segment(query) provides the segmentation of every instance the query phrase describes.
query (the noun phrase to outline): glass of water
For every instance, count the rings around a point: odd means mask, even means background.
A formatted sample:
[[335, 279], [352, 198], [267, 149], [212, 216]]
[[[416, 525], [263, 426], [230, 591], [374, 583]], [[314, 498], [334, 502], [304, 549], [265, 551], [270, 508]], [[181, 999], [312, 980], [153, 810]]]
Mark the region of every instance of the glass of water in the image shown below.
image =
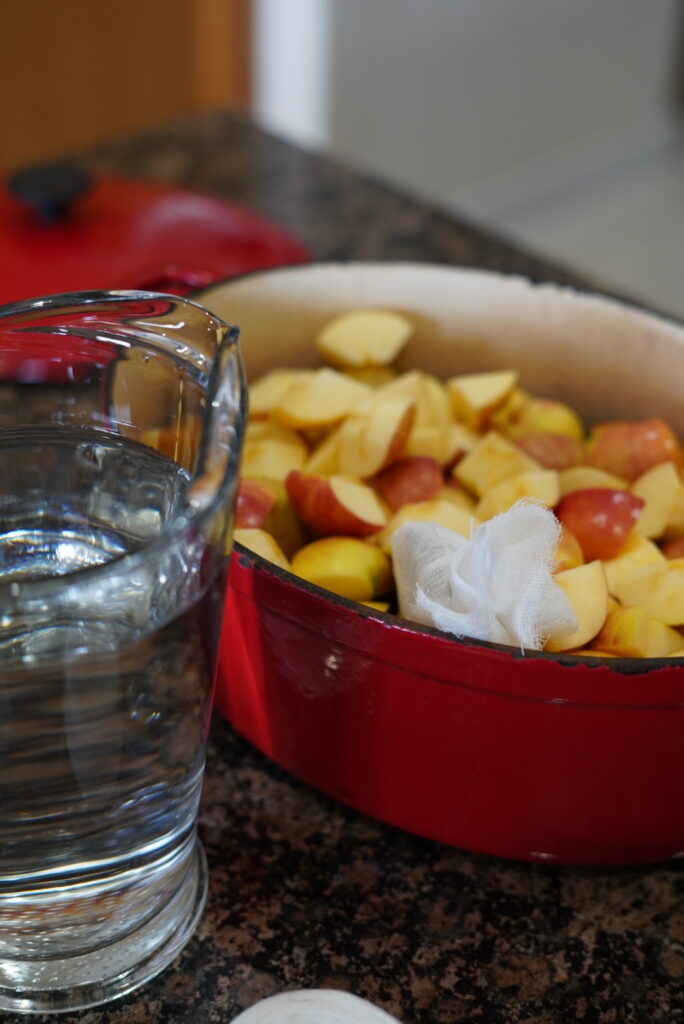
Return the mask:
[[128, 992], [164, 968], [190, 938], [201, 913], [207, 888], [206, 865], [197, 837], [197, 818], [247, 399], [236, 331], [191, 301], [145, 292], [86, 292], [28, 301], [0, 308], [0, 1010], [48, 1012], [94, 1005]]

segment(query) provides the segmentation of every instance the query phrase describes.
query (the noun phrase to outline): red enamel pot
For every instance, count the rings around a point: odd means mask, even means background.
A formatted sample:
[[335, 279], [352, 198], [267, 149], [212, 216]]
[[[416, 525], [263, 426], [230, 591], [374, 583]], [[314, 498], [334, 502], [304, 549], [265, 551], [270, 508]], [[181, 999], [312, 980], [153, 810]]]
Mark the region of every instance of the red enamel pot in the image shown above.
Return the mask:
[[[235, 728], [269, 757], [317, 789], [389, 824], [457, 847], [510, 858], [571, 864], [620, 864], [684, 857], [684, 665], [676, 659], [604, 659], [517, 651], [500, 645], [466, 641], [362, 607], [304, 583], [236, 544], [230, 573], [216, 706]], [[401, 359], [401, 368], [419, 367], [444, 377], [460, 372], [515, 367], [526, 389], [570, 403], [587, 421], [661, 415], [684, 437], [684, 410], [680, 397], [684, 371], [684, 330], [680, 325], [602, 297], [477, 270], [406, 264], [320, 264], [261, 272], [217, 286], [197, 297], [214, 312], [241, 327], [247, 373], [252, 379], [268, 367], [317, 365], [313, 337], [324, 322], [343, 310], [372, 306], [406, 311], [418, 326]]]

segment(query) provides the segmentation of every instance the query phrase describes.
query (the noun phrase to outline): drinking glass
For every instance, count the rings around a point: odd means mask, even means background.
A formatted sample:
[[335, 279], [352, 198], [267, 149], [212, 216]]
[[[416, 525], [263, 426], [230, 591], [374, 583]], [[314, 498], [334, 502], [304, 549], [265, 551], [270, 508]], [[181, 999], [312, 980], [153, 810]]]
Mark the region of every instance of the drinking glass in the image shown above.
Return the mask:
[[58, 1011], [99, 1004], [133, 989], [165, 967], [189, 939], [201, 914], [207, 887], [206, 864], [196, 831], [246, 405], [247, 401], [236, 330], [191, 301], [149, 292], [83, 292], [22, 302], [0, 308], [0, 1009], [30, 1012]]

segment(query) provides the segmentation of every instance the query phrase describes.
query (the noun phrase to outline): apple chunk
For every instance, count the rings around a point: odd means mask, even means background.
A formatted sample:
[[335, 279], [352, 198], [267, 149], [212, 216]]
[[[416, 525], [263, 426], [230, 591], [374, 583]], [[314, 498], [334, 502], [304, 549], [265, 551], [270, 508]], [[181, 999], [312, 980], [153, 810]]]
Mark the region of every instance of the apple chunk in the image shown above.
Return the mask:
[[677, 497], [682, 485], [676, 468], [672, 462], [663, 462], [649, 469], [635, 480], [631, 488], [631, 492], [644, 500], [645, 504], [635, 525], [635, 530], [645, 538], [661, 537], [671, 518]]
[[287, 492], [300, 519], [316, 533], [325, 536], [334, 534], [358, 537], [368, 536], [382, 529], [387, 524], [387, 515], [373, 489], [359, 480], [339, 474], [324, 477], [295, 470], [288, 475], [285, 481]]
[[387, 593], [393, 583], [390, 561], [386, 554], [375, 545], [359, 538], [336, 536], [329, 536], [310, 543], [299, 550], [292, 559], [292, 572], [306, 580], [350, 600], [367, 601]]
[[262, 529], [272, 535], [288, 558], [306, 542], [307, 536], [290, 500], [283, 482], [264, 478], [248, 478], [242, 477], [239, 482], [236, 503], [235, 522], [236, 528], [251, 528]]
[[529, 456], [545, 468], [559, 471], [580, 465], [584, 458], [584, 445], [579, 439], [550, 431], [535, 431], [519, 435], [515, 438], [516, 444]]
[[400, 456], [404, 448], [415, 417], [415, 402], [408, 396], [365, 398], [356, 404], [339, 428], [338, 443], [339, 471], [343, 474], [365, 479], [378, 473]]
[[269, 420], [261, 421], [257, 420], [248, 425], [244, 442], [241, 465], [241, 471], [244, 476], [269, 478], [275, 480], [283, 480], [291, 470], [301, 468], [308, 457], [308, 449], [306, 444], [298, 434]]
[[340, 314], [325, 325], [316, 338], [316, 346], [325, 360], [335, 366], [346, 368], [382, 367], [392, 364], [413, 333], [413, 325], [405, 316], [392, 311], [377, 309], [364, 309]]
[[464, 509], [450, 502], [434, 499], [426, 501], [406, 504], [396, 511], [385, 528], [373, 539], [386, 553], [390, 554], [392, 549], [392, 538], [394, 534], [404, 523], [420, 521], [435, 522], [455, 531], [465, 537], [469, 537], [479, 522], [477, 518]]
[[283, 398], [289, 389], [297, 382], [301, 382], [311, 376], [313, 371], [276, 368], [268, 371], [249, 385], [249, 414], [252, 419], [267, 418]]
[[569, 492], [562, 498], [555, 507], [556, 516], [577, 538], [587, 561], [612, 558], [618, 554], [635, 524], [644, 505], [644, 500], [626, 491], [597, 488]]
[[595, 637], [606, 619], [608, 607], [608, 588], [602, 563], [598, 559], [570, 569], [556, 573], [554, 578], [565, 594], [577, 618], [577, 627], [568, 633], [556, 634], [549, 637], [545, 646], [546, 651], [555, 652], [570, 651], [584, 646]]
[[663, 559], [640, 567], [617, 581], [614, 585], [614, 594], [623, 605], [641, 605], [655, 618], [669, 625], [684, 625], [684, 559]]
[[518, 374], [512, 370], [505, 370], [467, 374], [452, 377], [447, 382], [447, 387], [451, 398], [454, 415], [472, 429], [480, 430], [494, 410], [502, 406], [517, 384]]
[[234, 532], [234, 539], [245, 547], [283, 569], [290, 570], [290, 564], [275, 538], [265, 530], [258, 528], [236, 528]]
[[655, 465], [670, 461], [678, 467], [682, 466], [682, 450], [678, 440], [670, 427], [661, 419], [654, 417], [640, 421], [614, 421], [596, 425], [592, 430], [586, 446], [585, 463], [622, 477], [629, 481], [633, 481]]
[[535, 500], [551, 508], [558, 502], [559, 496], [558, 473], [553, 470], [536, 469], [518, 474], [502, 481], [489, 489], [480, 500], [476, 507], [476, 514], [481, 521], [487, 520], [510, 509], [516, 502], [522, 499]]
[[644, 566], [659, 562], [665, 562], [665, 556], [655, 543], [632, 530], [619, 553], [615, 557], [603, 560], [610, 593], [615, 594], [615, 589], [623, 579]]
[[540, 465], [524, 453], [519, 448], [496, 431], [489, 431], [464, 458], [459, 461], [453, 471], [453, 476], [481, 499], [488, 490], [506, 479], [528, 471], [541, 469]]
[[374, 485], [379, 494], [394, 511], [404, 505], [431, 499], [444, 487], [444, 480], [440, 466], [435, 460], [425, 456], [408, 456], [396, 461], [375, 478]]
[[609, 613], [603, 626], [591, 643], [602, 651], [620, 657], [666, 657], [676, 654], [682, 645], [682, 637], [680, 633], [653, 617], [643, 606], [618, 607]]
[[313, 430], [329, 428], [342, 421], [356, 403], [362, 398], [372, 393], [372, 389], [367, 385], [353, 379], [347, 375], [326, 367], [316, 370], [291, 386], [285, 393], [272, 412], [273, 418], [286, 427], [299, 430]]

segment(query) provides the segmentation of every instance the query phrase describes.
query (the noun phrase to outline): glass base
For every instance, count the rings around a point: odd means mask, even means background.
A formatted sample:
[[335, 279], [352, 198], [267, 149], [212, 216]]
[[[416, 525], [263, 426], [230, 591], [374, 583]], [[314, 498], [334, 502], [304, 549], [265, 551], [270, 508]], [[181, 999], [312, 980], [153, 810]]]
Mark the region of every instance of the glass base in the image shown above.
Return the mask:
[[0, 958], [0, 1010], [22, 1013], [40, 1013], [76, 1010], [98, 1005], [127, 994], [160, 973], [179, 953], [195, 931], [205, 904], [208, 885], [206, 858], [201, 844], [197, 842], [186, 879], [176, 894], [161, 911], [134, 932], [111, 944], [102, 946], [89, 953], [58, 960], [21, 960]]

